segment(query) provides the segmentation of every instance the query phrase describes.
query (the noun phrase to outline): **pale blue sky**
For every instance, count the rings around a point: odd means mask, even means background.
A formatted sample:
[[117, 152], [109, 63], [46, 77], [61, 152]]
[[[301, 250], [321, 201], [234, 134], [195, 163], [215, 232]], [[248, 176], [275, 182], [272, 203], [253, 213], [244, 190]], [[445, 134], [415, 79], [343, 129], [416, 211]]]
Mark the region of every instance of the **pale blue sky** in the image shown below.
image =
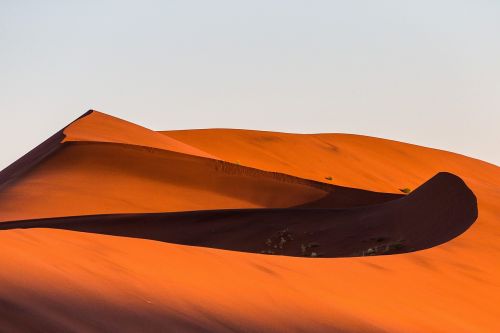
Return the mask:
[[500, 164], [500, 0], [335, 1], [254, 0], [250, 1], [167, 1], [42, 1], [0, 0], [0, 141], [2, 145], [0, 169], [6, 166], [88, 109], [93, 108], [154, 129], [174, 129], [228, 127], [305, 133], [326, 132], [346, 132], [389, 138], [453, 151]]

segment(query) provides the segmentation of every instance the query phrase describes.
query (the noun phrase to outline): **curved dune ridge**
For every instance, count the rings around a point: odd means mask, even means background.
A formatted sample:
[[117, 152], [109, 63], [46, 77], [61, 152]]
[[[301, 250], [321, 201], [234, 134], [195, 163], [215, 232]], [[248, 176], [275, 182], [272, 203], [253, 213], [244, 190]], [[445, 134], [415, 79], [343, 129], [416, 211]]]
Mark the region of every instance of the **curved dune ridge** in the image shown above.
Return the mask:
[[269, 209], [240, 209], [151, 214], [99, 215], [75, 217], [54, 218], [2, 223], [0, 229], [23, 228], [54, 228], [156, 240], [179, 244], [210, 247], [238, 251], [296, 256], [310, 256], [333, 257], [389, 254], [420, 250], [441, 244], [452, 239], [468, 229], [477, 217], [476, 198], [459, 178], [447, 173], [440, 173], [408, 196], [400, 199], [354, 209], [329, 209], [303, 208]]
[[[345, 134], [295, 134], [223, 129], [155, 132], [96, 111], [88, 112], [0, 173], [0, 256], [2, 289], [0, 293], [0, 327], [10, 331], [212, 331], [439, 332], [497, 332], [500, 296], [499, 247], [500, 170], [497, 166], [452, 153], [381, 139]], [[402, 195], [400, 188], [414, 189], [409, 195]]]

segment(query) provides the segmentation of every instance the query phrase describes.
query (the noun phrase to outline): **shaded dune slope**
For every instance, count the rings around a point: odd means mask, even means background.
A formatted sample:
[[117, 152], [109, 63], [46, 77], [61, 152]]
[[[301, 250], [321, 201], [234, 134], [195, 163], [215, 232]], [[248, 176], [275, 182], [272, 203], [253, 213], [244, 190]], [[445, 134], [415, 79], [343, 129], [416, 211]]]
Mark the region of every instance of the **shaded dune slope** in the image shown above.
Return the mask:
[[[25, 173], [56, 151], [60, 148], [60, 144], [64, 139], [65, 135], [64, 134], [65, 127], [56, 133], [26, 154], [0, 172], [0, 189], [2, 189], [9, 184], [9, 183], [18, 179]], [[92, 113], [94, 111], [88, 111], [74, 121], [76, 122]]]
[[421, 250], [447, 242], [467, 230], [477, 217], [476, 197], [460, 178], [448, 173], [440, 173], [406, 197], [376, 205], [347, 209], [319, 209], [309, 208], [225, 210], [173, 213], [87, 216], [1, 223], [0, 228], [54, 228], [149, 239], [174, 243], [258, 253], [268, 253], [295, 256], [311, 256], [338, 257], [389, 254]]

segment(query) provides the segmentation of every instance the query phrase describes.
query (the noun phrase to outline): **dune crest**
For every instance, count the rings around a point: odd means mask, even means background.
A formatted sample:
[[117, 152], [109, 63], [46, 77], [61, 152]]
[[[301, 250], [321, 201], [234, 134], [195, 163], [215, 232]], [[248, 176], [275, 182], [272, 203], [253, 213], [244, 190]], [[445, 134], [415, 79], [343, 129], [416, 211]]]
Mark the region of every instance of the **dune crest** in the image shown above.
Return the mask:
[[486, 183], [493, 173], [497, 179], [498, 167], [491, 164], [454, 153], [391, 140], [360, 135], [336, 133], [326, 134], [296, 134], [236, 129], [201, 129], [199, 130], [185, 130], [161, 131], [161, 133], [218, 156], [219, 158], [259, 169], [289, 174], [308, 179], [344, 186], [382, 192], [401, 193], [399, 189], [407, 187], [413, 189], [440, 172], [449, 172], [467, 178], [473, 169], [481, 169], [473, 176]]
[[62, 142], [102, 142], [119, 143], [142, 146], [162, 149], [192, 155], [211, 158], [215, 158], [214, 156], [203, 151], [172, 138], [167, 135], [160, 135], [156, 132], [118, 118], [103, 113], [98, 111], [91, 110], [87, 114], [71, 124], [64, 129], [64, 138]]

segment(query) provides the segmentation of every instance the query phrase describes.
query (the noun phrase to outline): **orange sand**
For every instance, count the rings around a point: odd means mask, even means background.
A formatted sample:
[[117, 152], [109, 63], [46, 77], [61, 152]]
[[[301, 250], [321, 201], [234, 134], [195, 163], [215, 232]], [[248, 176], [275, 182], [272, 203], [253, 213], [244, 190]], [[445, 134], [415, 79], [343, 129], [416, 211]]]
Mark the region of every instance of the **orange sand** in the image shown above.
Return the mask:
[[86, 116], [71, 124], [64, 130], [65, 138], [62, 142], [67, 142], [80, 141], [122, 143], [162, 149], [198, 156], [214, 158], [214, 156], [172, 138], [167, 135], [162, 135], [137, 125], [100, 112], [94, 111], [90, 115]]
[[326, 191], [299, 184], [279, 182], [271, 177], [227, 173], [222, 170], [223, 165], [212, 160], [166, 151], [153, 151], [136, 146], [112, 145], [101, 143], [78, 143], [64, 147], [41, 163], [22, 178], [0, 192], [0, 220], [9, 220], [76, 215], [110, 213], [158, 212], [230, 208], [287, 207], [318, 199], [325, 195]]
[[[301, 177], [344, 186], [387, 192], [399, 193], [398, 189], [407, 187], [414, 189], [440, 171], [446, 171], [456, 174], [471, 183], [481, 186], [493, 187], [498, 179], [498, 167], [485, 162], [449, 152], [378, 138], [348, 134], [294, 134], [232, 129], [209, 129], [201, 130], [165, 131], [161, 133], [199, 148], [222, 159], [261, 169], [281, 172]], [[325, 179], [332, 176], [332, 181]]]
[[[186, 146], [224, 160], [262, 169], [328, 182], [324, 177], [332, 176], [335, 184], [389, 192], [405, 187], [415, 188], [439, 171], [449, 171], [461, 177], [478, 197], [479, 218], [467, 232], [446, 244], [419, 252], [397, 255], [357, 258], [316, 259], [269, 256], [178, 245], [145, 240], [49, 229], [9, 230], [0, 232], [0, 282], [2, 286], [0, 293], [0, 326], [6, 330], [79, 331], [232, 331], [409, 332], [500, 332], [500, 300], [500, 170], [497, 166], [452, 153], [387, 140], [342, 134], [300, 135], [234, 130], [168, 131], [169, 137], [185, 144], [159, 148], [190, 154]], [[122, 204], [122, 209], [134, 205], [132, 211], [147, 204], [148, 198], [164, 195], [155, 179], [173, 188], [177, 175], [169, 176], [170, 172], [186, 172], [174, 166], [163, 173], [172, 158], [178, 163], [185, 158], [176, 153], [160, 154], [155, 150], [134, 149], [134, 165], [122, 159], [115, 161], [124, 171], [106, 173], [110, 164], [97, 168], [95, 160], [103, 161], [106, 155], [105, 143], [76, 143], [57, 152], [0, 192], [3, 219], [30, 214], [23, 211], [23, 202], [37, 214], [67, 214], [76, 197], [89, 200], [102, 213], [107, 213], [109, 196], [103, 195], [98, 180], [114, 184], [115, 180], [130, 181], [130, 187], [123, 183], [115, 190], [138, 200]], [[179, 210], [202, 206], [205, 194], [207, 205], [232, 207], [244, 204], [255, 207], [270, 205], [269, 201], [247, 196], [268, 188], [248, 175], [246, 189], [236, 193], [212, 187], [199, 189], [184, 179], [169, 195]], [[286, 205], [308, 200], [321, 194], [318, 189], [296, 189], [298, 185], [272, 180], [272, 198], [283, 195], [286, 199], [275, 205]], [[207, 161], [196, 156], [196, 167], [191, 175], [208, 172]], [[46, 209], [42, 200], [33, 205], [27, 198], [35, 192], [47, 194]], [[105, 139], [90, 134], [77, 140], [125, 142], [121, 139]], [[138, 134], [128, 144], [146, 145], [149, 139]], [[119, 135], [106, 128], [105, 135]], [[158, 167], [158, 158], [168, 158]]]

